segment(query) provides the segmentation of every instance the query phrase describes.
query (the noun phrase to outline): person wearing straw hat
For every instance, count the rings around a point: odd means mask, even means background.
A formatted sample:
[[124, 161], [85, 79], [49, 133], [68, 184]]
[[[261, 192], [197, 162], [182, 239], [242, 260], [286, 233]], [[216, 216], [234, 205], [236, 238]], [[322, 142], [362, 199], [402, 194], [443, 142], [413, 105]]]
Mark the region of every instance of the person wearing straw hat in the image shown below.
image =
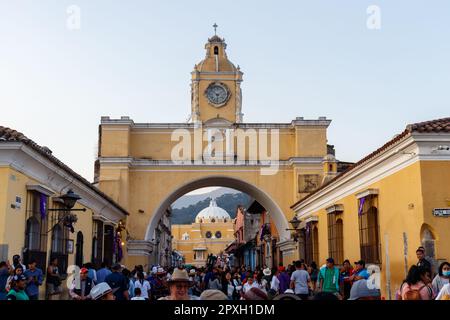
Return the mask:
[[193, 285], [193, 281], [189, 277], [188, 272], [184, 269], [175, 268], [171, 278], [168, 282], [169, 289], [170, 291], [170, 295], [157, 300], [198, 300], [199, 298], [195, 296], [190, 296], [188, 293], [189, 288]]

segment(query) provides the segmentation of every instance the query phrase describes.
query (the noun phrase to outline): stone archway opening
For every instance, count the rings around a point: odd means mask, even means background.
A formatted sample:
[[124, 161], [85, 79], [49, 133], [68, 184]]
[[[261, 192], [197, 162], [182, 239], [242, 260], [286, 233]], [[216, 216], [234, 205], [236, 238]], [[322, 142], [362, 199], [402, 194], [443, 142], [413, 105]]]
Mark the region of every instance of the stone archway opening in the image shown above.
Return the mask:
[[289, 228], [287, 218], [277, 203], [265, 192], [259, 188], [243, 180], [237, 178], [225, 176], [210, 176], [190, 181], [172, 190], [168, 195], [157, 207], [154, 211], [149, 222], [145, 236], [145, 241], [151, 241], [156, 238], [155, 231], [159, 221], [171, 204], [184, 195], [190, 192], [201, 188], [210, 187], [225, 187], [237, 190], [245, 193], [260, 203], [267, 211], [270, 215], [277, 229], [281, 241], [290, 240], [290, 233], [285, 229]]

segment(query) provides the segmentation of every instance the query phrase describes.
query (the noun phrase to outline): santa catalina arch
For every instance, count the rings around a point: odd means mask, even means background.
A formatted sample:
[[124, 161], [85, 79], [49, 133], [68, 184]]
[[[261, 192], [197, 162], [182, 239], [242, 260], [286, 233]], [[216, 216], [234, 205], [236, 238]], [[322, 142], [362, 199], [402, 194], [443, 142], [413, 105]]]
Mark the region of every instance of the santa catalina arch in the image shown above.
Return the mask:
[[[99, 129], [99, 149], [96, 167], [96, 180], [100, 189], [113, 198], [130, 213], [126, 223], [128, 234], [123, 260], [127, 265], [140, 264], [147, 265], [158, 262], [154, 254], [155, 248], [160, 242], [156, 233], [171, 203], [184, 194], [198, 188], [210, 186], [226, 186], [245, 192], [257, 200], [269, 213], [277, 229], [279, 254], [291, 261], [297, 257], [296, 245], [287, 229], [294, 213], [290, 207], [337, 173], [337, 164], [327, 143], [327, 129], [331, 121], [323, 117], [308, 120], [300, 117], [285, 123], [257, 123], [244, 121], [241, 85], [243, 74], [227, 57], [225, 40], [215, 35], [207, 40], [205, 58], [194, 66], [191, 77], [190, 121], [185, 123], [141, 123], [127, 117], [116, 119], [102, 117]], [[284, 106], [274, 106], [273, 112], [278, 112]]]

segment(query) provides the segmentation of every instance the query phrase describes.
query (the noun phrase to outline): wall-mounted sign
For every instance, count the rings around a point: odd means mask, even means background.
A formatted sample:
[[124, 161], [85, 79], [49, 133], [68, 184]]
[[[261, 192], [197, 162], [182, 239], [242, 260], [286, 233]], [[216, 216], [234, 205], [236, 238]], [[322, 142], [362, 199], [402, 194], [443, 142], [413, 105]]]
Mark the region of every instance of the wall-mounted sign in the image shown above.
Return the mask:
[[433, 209], [433, 215], [439, 217], [450, 217], [450, 208], [437, 208]]

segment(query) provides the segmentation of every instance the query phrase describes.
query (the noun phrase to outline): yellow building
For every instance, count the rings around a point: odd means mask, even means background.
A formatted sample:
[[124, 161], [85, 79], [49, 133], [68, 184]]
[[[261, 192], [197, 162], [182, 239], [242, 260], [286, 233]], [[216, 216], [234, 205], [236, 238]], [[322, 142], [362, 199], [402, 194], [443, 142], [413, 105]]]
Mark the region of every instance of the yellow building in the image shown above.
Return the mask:
[[[125, 219], [128, 212], [90, 183], [52, 155], [50, 149], [40, 146], [19, 132], [0, 126], [0, 261], [12, 260], [12, 256], [16, 254], [21, 256], [25, 264], [31, 259], [36, 259], [38, 267], [45, 269], [52, 257], [58, 258], [61, 273], [66, 273], [68, 266], [92, 262], [99, 264], [103, 261], [113, 263], [119, 254], [120, 236], [126, 237], [120, 233], [121, 221]], [[70, 229], [66, 203], [62, 202], [63, 196], [70, 190], [81, 197], [74, 206], [77, 221], [73, 223], [74, 233]], [[114, 240], [117, 245], [115, 251]]]
[[126, 224], [130, 234], [124, 261], [130, 265], [150, 265], [159, 262], [154, 253], [157, 242], [155, 233], [162, 217], [170, 205], [182, 195], [199, 188], [211, 186], [229, 187], [246, 193], [261, 203], [270, 215], [277, 230], [276, 255], [289, 262], [296, 258], [295, 244], [292, 240], [288, 222], [293, 216], [291, 205], [321, 185], [323, 181], [336, 174], [336, 160], [328, 158], [327, 129], [331, 121], [322, 116], [311, 121], [300, 117], [286, 123], [246, 123], [243, 119], [243, 114], [241, 85], [243, 74], [227, 57], [225, 40], [216, 35], [207, 40], [205, 58], [194, 66], [191, 76], [190, 123], [137, 123], [125, 116], [118, 119], [102, 117], [99, 132], [99, 149], [96, 176], [100, 189], [131, 212]]
[[316, 260], [321, 266], [327, 257], [332, 256], [340, 263], [346, 258], [355, 261], [362, 259], [368, 263], [377, 265], [381, 272], [381, 291], [387, 299], [393, 298], [410, 266], [417, 263], [416, 250], [419, 246], [424, 246], [427, 255], [436, 268], [439, 262], [450, 259], [450, 172], [450, 118], [431, 121], [409, 125], [403, 132], [338, 176], [292, 206], [298, 218], [302, 221], [300, 225], [300, 256], [305, 257], [307, 261]]
[[209, 206], [198, 213], [194, 222], [190, 225], [172, 225], [172, 248], [183, 255], [184, 259], [184, 263], [200, 267], [206, 265], [208, 255], [212, 254], [217, 255], [224, 251], [229, 244], [234, 241], [234, 236], [233, 221], [227, 212], [223, 209], [217, 206], [216, 201], [212, 199]]

